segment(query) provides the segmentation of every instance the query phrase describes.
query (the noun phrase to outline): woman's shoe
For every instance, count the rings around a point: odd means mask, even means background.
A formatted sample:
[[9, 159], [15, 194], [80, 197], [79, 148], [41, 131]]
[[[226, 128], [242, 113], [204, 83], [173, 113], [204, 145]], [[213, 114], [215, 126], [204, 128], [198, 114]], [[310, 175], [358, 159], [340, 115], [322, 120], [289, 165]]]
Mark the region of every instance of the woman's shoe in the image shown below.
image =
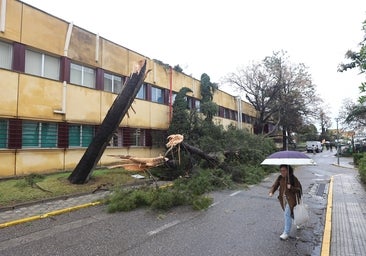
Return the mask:
[[280, 239], [283, 240], [287, 240], [289, 236], [288, 234], [284, 233], [280, 235]]

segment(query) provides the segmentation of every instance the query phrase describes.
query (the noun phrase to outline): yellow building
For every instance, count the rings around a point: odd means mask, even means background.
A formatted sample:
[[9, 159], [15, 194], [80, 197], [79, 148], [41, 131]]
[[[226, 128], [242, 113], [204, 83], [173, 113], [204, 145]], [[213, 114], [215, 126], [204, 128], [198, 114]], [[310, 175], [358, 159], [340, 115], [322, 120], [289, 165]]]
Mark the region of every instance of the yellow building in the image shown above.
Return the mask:
[[[183, 87], [188, 87], [194, 92], [188, 97], [189, 107], [200, 108], [200, 81], [194, 78], [173, 70], [160, 62], [156, 61], [67, 22], [17, 0], [0, 0], [0, 89], [1, 93], [0, 106], [0, 178], [26, 175], [30, 173], [52, 172], [73, 169], [77, 164], [120, 90], [125, 80], [131, 73], [138, 60], [147, 59], [147, 69], [152, 69], [137, 96], [131, 112], [123, 120], [101, 159], [98, 165], [107, 165], [116, 160], [107, 154], [121, 154], [154, 157], [165, 151], [164, 144], [158, 138], [163, 138], [169, 125], [172, 108], [172, 96]], [[214, 121], [225, 126], [232, 124], [253, 131], [252, 120], [257, 116], [251, 105], [225, 92], [219, 91], [214, 94], [214, 100], [219, 106], [219, 112]]]

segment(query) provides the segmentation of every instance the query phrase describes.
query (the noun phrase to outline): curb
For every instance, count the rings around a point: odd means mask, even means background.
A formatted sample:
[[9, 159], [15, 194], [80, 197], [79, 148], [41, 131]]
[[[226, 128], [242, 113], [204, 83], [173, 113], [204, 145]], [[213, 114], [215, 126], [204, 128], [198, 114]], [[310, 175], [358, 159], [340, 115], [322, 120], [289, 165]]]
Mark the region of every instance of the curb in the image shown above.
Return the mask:
[[101, 204], [101, 201], [96, 201], [98, 202], [94, 202], [80, 205], [72, 207], [62, 209], [54, 211], [40, 215], [33, 216], [17, 220], [3, 223], [0, 223], [0, 229], [12, 226], [19, 224], [25, 223], [31, 221], [37, 220], [49, 217], [58, 215], [88, 207], [97, 205]]
[[333, 163], [332, 165], [337, 167], [351, 169], [357, 169], [353, 166], [347, 166], [340, 164], [338, 165], [337, 163]]
[[329, 256], [330, 254], [331, 238], [332, 218], [332, 211], [333, 191], [333, 175], [330, 180], [328, 194], [327, 206], [326, 211], [325, 221], [325, 225], [323, 235], [321, 250], [321, 256]]
[[[99, 190], [95, 190], [97, 191], [92, 191], [80, 193], [66, 195], [62, 195], [54, 197], [37, 200], [25, 202], [18, 203], [13, 205], [5, 206], [0, 206], [0, 212], [8, 211], [9, 210], [13, 210], [17, 208], [29, 206], [41, 203], [50, 202], [58, 200], [66, 200], [70, 198], [73, 198], [81, 196], [88, 195], [96, 194], [102, 192]], [[129, 184], [125, 184], [120, 187], [132, 187], [144, 185], [147, 181], [136, 181], [134, 182]], [[112, 190], [106, 189], [102, 189], [105, 191], [110, 191]]]
[[[103, 202], [101, 201], [95, 201], [93, 202], [84, 204], [57, 210], [43, 214], [24, 218], [16, 220], [3, 223], [0, 223], [0, 229], [20, 224], [28, 222], [45, 218], [53, 216], [59, 215], [73, 211], [93, 206], [99, 205]], [[163, 189], [169, 187], [173, 185], [173, 183], [167, 183], [162, 185], [158, 187]], [[15, 208], [14, 206], [13, 209]]]
[[2, 212], [16, 209], [18, 208], [30, 206], [41, 203], [45, 203], [60, 200], [65, 200], [76, 197], [94, 194], [99, 193], [100, 192], [94, 192], [96, 193], [90, 192], [83, 192], [85, 193], [80, 193], [67, 195], [63, 195], [50, 198], [43, 199], [25, 202], [18, 203], [13, 205], [5, 206], [0, 206], [0, 212]]

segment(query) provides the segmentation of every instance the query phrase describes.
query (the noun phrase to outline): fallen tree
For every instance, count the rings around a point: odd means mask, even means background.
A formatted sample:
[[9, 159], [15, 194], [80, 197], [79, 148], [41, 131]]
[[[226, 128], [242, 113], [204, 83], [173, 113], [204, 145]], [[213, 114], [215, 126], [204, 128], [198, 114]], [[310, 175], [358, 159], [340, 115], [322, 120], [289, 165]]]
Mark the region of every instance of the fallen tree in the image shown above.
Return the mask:
[[71, 174], [67, 179], [73, 184], [83, 184], [88, 181], [94, 169], [101, 157], [108, 143], [111, 139], [115, 131], [116, 131], [135, 98], [146, 76], [146, 60], [140, 62], [134, 73], [132, 73], [120, 94], [116, 98], [91, 142], [81, 159]]

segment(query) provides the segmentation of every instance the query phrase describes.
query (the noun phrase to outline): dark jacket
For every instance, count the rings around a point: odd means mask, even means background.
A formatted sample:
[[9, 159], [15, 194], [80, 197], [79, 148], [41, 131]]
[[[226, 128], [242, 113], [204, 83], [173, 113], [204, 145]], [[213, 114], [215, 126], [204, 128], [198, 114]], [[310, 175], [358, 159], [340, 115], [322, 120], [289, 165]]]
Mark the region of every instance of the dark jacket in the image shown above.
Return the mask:
[[296, 204], [297, 204], [296, 199], [296, 194], [300, 200], [302, 193], [302, 188], [301, 184], [297, 178], [293, 175], [292, 174], [291, 181], [292, 184], [290, 189], [287, 188], [287, 184], [288, 182], [286, 178], [280, 175], [276, 180], [272, 186], [270, 190], [270, 193], [274, 193], [279, 187], [279, 194], [278, 198], [280, 202], [282, 209], [284, 210], [285, 205], [285, 201], [284, 199], [286, 198], [288, 203], [290, 207], [292, 216], [293, 216], [293, 209]]

